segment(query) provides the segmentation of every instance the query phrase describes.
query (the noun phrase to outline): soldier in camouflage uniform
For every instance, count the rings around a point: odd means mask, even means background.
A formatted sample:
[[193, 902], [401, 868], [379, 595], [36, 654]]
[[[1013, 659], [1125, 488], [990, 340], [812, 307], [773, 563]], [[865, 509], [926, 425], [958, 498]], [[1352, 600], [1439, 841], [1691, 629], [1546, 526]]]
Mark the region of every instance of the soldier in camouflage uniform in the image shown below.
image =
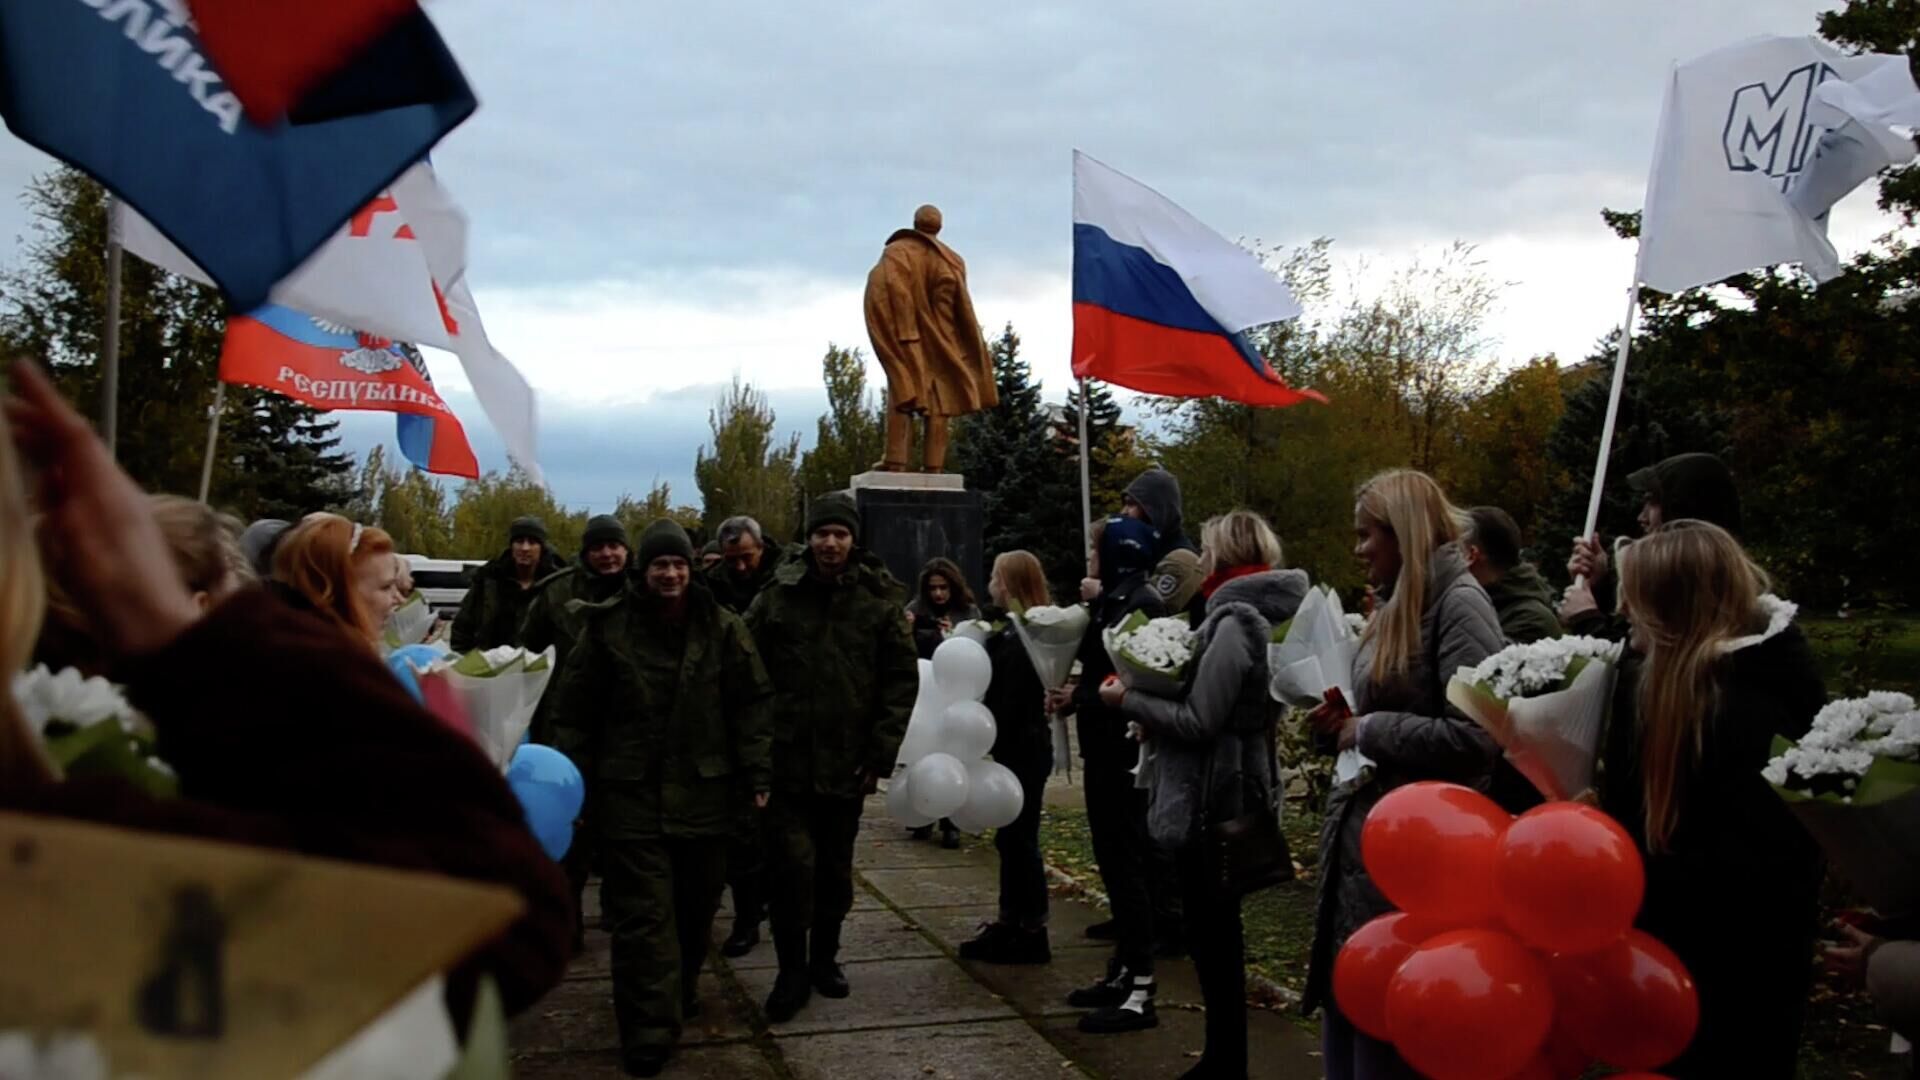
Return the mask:
[[579, 604], [585, 627], [563, 673], [562, 703], [555, 715], [556, 742], [591, 780], [588, 821], [601, 850], [603, 919], [611, 932], [614, 1002], [625, 1070], [634, 1075], [656, 1076], [668, 1061], [686, 1018], [697, 1011], [696, 985], [724, 881], [727, 843], [735, 828], [739, 792], [750, 789], [763, 807], [770, 784], [770, 684], [744, 623], [691, 580], [695, 553], [683, 528], [662, 520], [645, 531], [637, 557], [644, 579], [599, 605]]
[[[583, 629], [586, 614], [581, 604], [595, 604], [611, 599], [625, 587], [632, 553], [628, 532], [617, 518], [605, 514], [591, 518], [583, 536], [581, 553], [573, 565], [542, 580], [536, 587], [518, 638], [520, 645], [539, 653], [551, 646], [555, 649], [554, 673], [531, 726], [529, 741], [543, 745], [554, 746], [554, 719], [567, 660]], [[591, 830], [582, 830], [564, 858], [576, 901], [576, 952], [584, 945], [580, 901], [597, 855]]]
[[853, 850], [865, 798], [892, 771], [918, 690], [917, 657], [904, 614], [905, 590], [878, 559], [856, 547], [860, 519], [850, 499], [832, 495], [812, 502], [807, 513], [808, 549], [801, 558], [781, 565], [746, 617], [775, 686], [774, 718], [775, 778], [767, 821], [773, 929], [780, 971], [765, 1010], [773, 1023], [790, 1019], [818, 992], [841, 999], [851, 991], [837, 960], [842, 924], [851, 907]]
[[508, 549], [473, 573], [469, 589], [451, 626], [450, 645], [456, 653], [515, 644], [538, 583], [564, 568], [564, 562], [552, 551], [547, 531], [541, 520], [529, 516], [517, 519], [511, 524]]
[[[778, 544], [768, 542], [759, 523], [753, 517], [735, 516], [721, 523], [716, 536], [722, 561], [704, 571], [703, 580], [723, 606], [743, 616], [760, 593], [772, 582], [774, 573], [784, 560], [798, 557], [802, 549], [783, 550]], [[749, 954], [761, 941], [760, 925], [765, 918], [766, 862], [763, 818], [743, 796], [739, 827], [728, 854], [728, 883], [733, 895], [734, 927], [721, 948], [723, 957], [738, 958]]]

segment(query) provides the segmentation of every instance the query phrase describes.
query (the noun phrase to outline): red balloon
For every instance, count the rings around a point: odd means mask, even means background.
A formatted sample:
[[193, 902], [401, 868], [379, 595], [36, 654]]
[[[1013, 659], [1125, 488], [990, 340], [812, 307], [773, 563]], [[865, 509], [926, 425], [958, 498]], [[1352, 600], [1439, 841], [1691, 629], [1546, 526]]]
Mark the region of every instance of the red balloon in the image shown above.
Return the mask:
[[1386, 1006], [1388, 985], [1404, 961], [1424, 942], [1447, 929], [1420, 921], [1402, 912], [1393, 912], [1370, 921], [1350, 936], [1337, 957], [1333, 973], [1333, 993], [1342, 1014], [1357, 1029], [1374, 1038], [1387, 1041]]
[[1596, 951], [1617, 941], [1632, 925], [1645, 891], [1645, 874], [1638, 848], [1624, 829], [1604, 812], [1581, 804], [1562, 802], [1534, 808], [1512, 822], [1501, 843], [1495, 874], [1502, 921], [1527, 945], [1545, 951], [1572, 954]]
[[[1597, 1059], [1575, 1046], [1565, 1030], [1564, 1022], [1557, 1019], [1541, 1055], [1550, 1067], [1555, 1080], [1580, 1080]], [[1556, 992], [1556, 1007], [1560, 1003]]]
[[1534, 1059], [1519, 1071], [1506, 1078], [1506, 1080], [1562, 1080], [1545, 1057], [1541, 1056]]
[[1513, 1075], [1539, 1054], [1553, 1021], [1555, 1003], [1548, 968], [1538, 957], [1509, 935], [1485, 930], [1450, 931], [1425, 942], [1404, 962], [1388, 986], [1386, 1017], [1391, 1041], [1408, 1063], [1432, 1080], [1482, 1080]]
[[1513, 819], [1488, 798], [1460, 785], [1425, 781], [1401, 787], [1385, 795], [1368, 815], [1362, 834], [1362, 860], [1375, 886], [1398, 908], [1423, 919], [1450, 926], [1479, 925], [1493, 920], [1497, 910], [1494, 870], [1501, 838]]
[[1559, 1012], [1558, 1021], [1573, 1044], [1585, 1053], [1616, 1068], [1646, 1070], [1656, 1068], [1678, 1057], [1691, 1042], [1699, 1023], [1699, 1000], [1693, 980], [1675, 953], [1643, 931], [1631, 930], [1618, 942], [1604, 950], [1579, 956], [1553, 956], [1549, 965]]

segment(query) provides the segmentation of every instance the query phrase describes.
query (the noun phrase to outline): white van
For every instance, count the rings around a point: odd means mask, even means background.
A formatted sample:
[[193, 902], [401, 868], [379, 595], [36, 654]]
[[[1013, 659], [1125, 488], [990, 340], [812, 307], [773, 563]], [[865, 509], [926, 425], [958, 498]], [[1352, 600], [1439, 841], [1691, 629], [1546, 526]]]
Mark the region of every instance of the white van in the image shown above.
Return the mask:
[[418, 555], [409, 554], [404, 556], [410, 567], [416, 590], [422, 594], [435, 612], [451, 617], [456, 614], [468, 590], [474, 570], [485, 565], [485, 560], [455, 560], [433, 559]]

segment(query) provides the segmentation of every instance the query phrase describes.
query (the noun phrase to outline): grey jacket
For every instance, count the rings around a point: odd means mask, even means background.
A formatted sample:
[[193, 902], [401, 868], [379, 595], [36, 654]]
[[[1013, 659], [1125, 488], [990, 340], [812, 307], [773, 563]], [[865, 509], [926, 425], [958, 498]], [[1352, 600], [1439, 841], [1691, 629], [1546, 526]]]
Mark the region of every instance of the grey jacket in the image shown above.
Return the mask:
[[1316, 930], [1303, 1009], [1310, 1012], [1328, 999], [1333, 961], [1349, 935], [1372, 918], [1393, 910], [1368, 877], [1361, 858], [1361, 831], [1369, 812], [1384, 794], [1406, 783], [1431, 780], [1448, 781], [1487, 790], [1500, 752], [1485, 730], [1452, 710], [1445, 702], [1445, 684], [1460, 667], [1473, 666], [1503, 647], [1503, 636], [1489, 597], [1469, 573], [1460, 547], [1451, 544], [1432, 555], [1420, 628], [1421, 648], [1410, 660], [1408, 674], [1388, 685], [1375, 685], [1371, 674], [1377, 642], [1365, 638], [1353, 662], [1354, 712], [1362, 719], [1358, 747], [1375, 765], [1330, 793], [1320, 843]]
[[1148, 731], [1154, 753], [1150, 782], [1149, 829], [1155, 841], [1168, 851], [1186, 847], [1209, 825], [1232, 820], [1262, 805], [1276, 808], [1277, 781], [1271, 738], [1280, 708], [1270, 695], [1267, 657], [1271, 626], [1293, 617], [1309, 586], [1308, 576], [1300, 570], [1280, 570], [1234, 579], [1221, 586], [1208, 601], [1207, 616], [1199, 629], [1191, 675], [1184, 698], [1172, 701], [1145, 693], [1127, 694], [1122, 712]]

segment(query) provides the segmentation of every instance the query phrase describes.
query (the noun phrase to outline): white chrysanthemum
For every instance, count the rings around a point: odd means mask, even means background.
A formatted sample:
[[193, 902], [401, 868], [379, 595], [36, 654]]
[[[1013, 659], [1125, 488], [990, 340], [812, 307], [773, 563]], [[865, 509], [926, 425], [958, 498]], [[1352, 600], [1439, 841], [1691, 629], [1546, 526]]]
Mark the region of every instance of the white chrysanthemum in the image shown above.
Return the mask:
[[1113, 640], [1114, 647], [1139, 664], [1152, 670], [1171, 674], [1179, 671], [1192, 659], [1195, 633], [1184, 619], [1168, 617], [1152, 620], [1133, 630], [1116, 635]]
[[497, 672], [523, 655], [523, 651], [519, 646], [504, 645], [483, 651], [483, 655], [490, 669]]
[[76, 669], [67, 668], [56, 674], [41, 664], [30, 671], [17, 674], [12, 681], [11, 692], [24, 717], [37, 733], [43, 733], [50, 722], [59, 721], [83, 728], [108, 720], [116, 720], [131, 732], [135, 722], [132, 708], [118, 690], [103, 677], [83, 678]]
[[1909, 695], [1876, 691], [1863, 698], [1832, 700], [1815, 715], [1808, 732], [1797, 744], [1771, 760], [1761, 773], [1768, 782], [1780, 787], [1802, 787], [1817, 779], [1835, 777], [1849, 783], [1864, 775], [1877, 757], [1909, 761], [1920, 760], [1920, 713]]
[[1565, 681], [1569, 667], [1575, 658], [1583, 657], [1611, 662], [1617, 659], [1620, 649], [1619, 644], [1592, 637], [1568, 636], [1508, 647], [1490, 656], [1474, 667], [1461, 669], [1457, 677], [1474, 684], [1483, 684], [1497, 697], [1508, 699], [1559, 689]]
[[1031, 626], [1051, 626], [1063, 624], [1071, 620], [1078, 609], [1052, 606], [1027, 607], [1021, 617], [1022, 621]]

